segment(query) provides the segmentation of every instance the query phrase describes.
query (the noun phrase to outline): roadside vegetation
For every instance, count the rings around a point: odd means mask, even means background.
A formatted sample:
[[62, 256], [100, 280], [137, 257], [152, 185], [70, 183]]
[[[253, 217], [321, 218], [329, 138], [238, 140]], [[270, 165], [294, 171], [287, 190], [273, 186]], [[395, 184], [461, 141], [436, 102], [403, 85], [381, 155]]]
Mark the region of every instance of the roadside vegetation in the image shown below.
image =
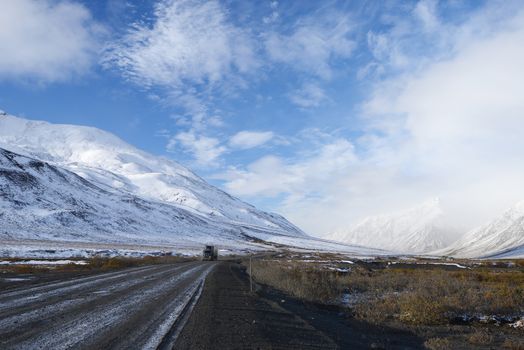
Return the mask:
[[10, 264], [0, 265], [0, 273], [24, 274], [28, 274], [52, 272], [71, 272], [94, 271], [99, 271], [158, 264], [165, 264], [189, 261], [197, 259], [194, 257], [181, 256], [175, 255], [153, 256], [148, 255], [143, 257], [107, 257], [97, 256], [89, 258], [67, 259], [72, 261], [69, 263], [56, 265], [44, 263], [54, 261], [52, 260], [41, 260], [42, 264], [26, 264], [25, 262], [33, 259], [6, 258], [1, 260], [15, 263], [17, 264]]
[[[473, 329], [465, 340], [473, 346], [488, 345], [497, 342], [502, 345], [495, 328], [504, 325], [502, 329], [512, 331], [509, 325], [524, 317], [524, 260], [497, 262], [477, 262], [468, 266], [443, 261], [439, 267], [439, 261], [405, 263], [386, 261], [352, 262], [333, 256], [301, 257], [286, 257], [252, 260], [252, 276], [259, 284], [271, 287], [303, 300], [323, 304], [338, 305], [354, 318], [376, 325], [399, 325], [404, 328], [424, 327], [428, 329], [464, 325], [492, 326], [495, 330]], [[517, 329], [521, 337], [505, 339], [504, 348], [524, 349], [524, 329]], [[450, 348], [446, 337], [427, 338], [426, 348], [441, 349]]]

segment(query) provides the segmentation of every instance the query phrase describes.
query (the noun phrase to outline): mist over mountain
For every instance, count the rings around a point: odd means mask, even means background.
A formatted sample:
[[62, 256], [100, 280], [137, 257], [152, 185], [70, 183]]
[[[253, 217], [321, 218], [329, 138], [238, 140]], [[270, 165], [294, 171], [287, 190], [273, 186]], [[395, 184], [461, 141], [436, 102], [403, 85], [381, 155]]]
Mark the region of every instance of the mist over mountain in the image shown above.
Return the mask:
[[448, 226], [445, 222], [445, 215], [441, 207], [439, 198], [435, 198], [413, 208], [395, 213], [367, 217], [348, 230], [340, 230], [330, 235], [329, 238], [352, 244], [358, 244], [371, 247], [380, 247], [394, 252], [409, 253], [423, 253], [445, 247], [450, 244], [458, 234], [457, 230]]
[[520, 257], [524, 256], [524, 201], [516, 204], [497, 217], [489, 221], [483, 225], [470, 231], [459, 240], [445, 249], [434, 252], [436, 254], [470, 258], [479, 257]]

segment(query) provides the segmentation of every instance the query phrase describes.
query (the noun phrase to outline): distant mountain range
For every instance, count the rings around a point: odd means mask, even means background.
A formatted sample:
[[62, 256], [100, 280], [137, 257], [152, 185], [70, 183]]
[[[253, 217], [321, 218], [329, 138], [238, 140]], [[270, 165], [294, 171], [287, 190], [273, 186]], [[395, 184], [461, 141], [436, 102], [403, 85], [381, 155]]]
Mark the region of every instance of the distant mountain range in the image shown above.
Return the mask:
[[433, 199], [411, 209], [391, 214], [367, 217], [349, 230], [342, 230], [331, 234], [327, 238], [350, 244], [354, 244], [384, 249], [394, 252], [409, 254], [423, 254], [473, 258], [490, 257], [498, 258], [507, 257], [524, 257], [524, 202], [520, 202], [498, 217], [489, 222], [462, 235], [460, 231], [450, 227], [445, 224], [446, 217], [438, 199]]
[[465, 234], [458, 240], [461, 233], [445, 224], [445, 214], [437, 198], [411, 209], [395, 213], [368, 217], [350, 229], [333, 233], [327, 237], [341, 244], [308, 236], [280, 215], [261, 211], [209, 184], [185, 167], [171, 160], [146, 153], [126, 143], [112, 134], [95, 128], [70, 125], [60, 125], [18, 118], [0, 111], [0, 239], [6, 241], [28, 240], [168, 245], [184, 247], [197, 247], [207, 243], [213, 243], [236, 250], [247, 249], [270, 249], [277, 246], [350, 252], [356, 254], [373, 255], [386, 253], [447, 255], [461, 257], [511, 257], [524, 256], [524, 202], [519, 203], [494, 220]]
[[524, 257], [524, 201], [518, 203], [501, 215], [493, 220], [469, 232], [459, 240], [448, 247], [435, 253], [441, 255], [445, 255], [470, 258], [475, 257], [491, 257], [495, 258], [514, 257]]
[[372, 216], [366, 218], [349, 230], [341, 230], [329, 236], [332, 239], [352, 244], [358, 244], [370, 247], [379, 247], [393, 252], [412, 253], [423, 253], [448, 246], [456, 236], [457, 232], [445, 226], [442, 220], [444, 215], [440, 205], [439, 199], [432, 199], [415, 208], [391, 214]]

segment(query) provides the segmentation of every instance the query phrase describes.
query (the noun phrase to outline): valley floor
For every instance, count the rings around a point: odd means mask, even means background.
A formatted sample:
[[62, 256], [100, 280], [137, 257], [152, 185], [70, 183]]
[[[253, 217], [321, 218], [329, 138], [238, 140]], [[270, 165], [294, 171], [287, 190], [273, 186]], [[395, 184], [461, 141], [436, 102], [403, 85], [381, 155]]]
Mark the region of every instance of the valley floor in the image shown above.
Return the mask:
[[[260, 286], [258, 293], [264, 297], [283, 298], [282, 306], [304, 316], [310, 324], [328, 334], [343, 349], [378, 348], [383, 349], [406, 348], [436, 349], [524, 349], [524, 260], [502, 261], [443, 260], [418, 258], [390, 259], [380, 258], [360, 260], [333, 254], [305, 254], [287, 253], [242, 262]], [[307, 310], [317, 310], [317, 314], [309, 320]], [[358, 338], [365, 339], [358, 344]]]
[[191, 261], [179, 262], [181, 258], [172, 256], [136, 258], [100, 258], [80, 260], [65, 265], [31, 266], [13, 263], [24, 261], [9, 260], [12, 264], [0, 266], [0, 349], [52, 348], [57, 349], [85, 348], [168, 349], [494, 349], [524, 349], [524, 309], [522, 295], [524, 288], [524, 268], [521, 261], [485, 262], [414, 259], [350, 259], [344, 255], [287, 252], [258, 254], [249, 259], [212, 262]]

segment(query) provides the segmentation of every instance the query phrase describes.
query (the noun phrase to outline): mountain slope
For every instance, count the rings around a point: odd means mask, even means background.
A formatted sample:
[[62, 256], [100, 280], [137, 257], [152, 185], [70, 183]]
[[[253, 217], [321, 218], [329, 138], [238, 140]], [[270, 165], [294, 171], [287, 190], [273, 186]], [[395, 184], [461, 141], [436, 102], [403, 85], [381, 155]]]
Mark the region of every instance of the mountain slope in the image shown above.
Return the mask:
[[[0, 235], [9, 238], [20, 238], [80, 241], [140, 243], [149, 242], [174, 242], [194, 239], [198, 241], [212, 238], [219, 229], [223, 231], [224, 240], [228, 239], [228, 227], [219, 225], [186, 210], [162, 203], [147, 201], [125, 193], [109, 192], [68, 171], [38, 160], [18, 155], [0, 148], [0, 203], [1, 213], [0, 217], [1, 227]], [[237, 235], [230, 235], [229, 239], [238, 239]]]
[[438, 199], [434, 199], [412, 209], [393, 214], [368, 217], [349, 230], [343, 230], [332, 234], [329, 238], [350, 244], [359, 244], [365, 246], [379, 248], [402, 253], [423, 253], [446, 246], [450, 241], [453, 231], [445, 226], [442, 222], [443, 213]]
[[[31, 121], [0, 113], [0, 237], [4, 249], [9, 243], [17, 249], [30, 246], [45, 247], [67, 246], [71, 242], [78, 246], [85, 243], [101, 245], [112, 249], [117, 246], [141, 245], [198, 251], [203, 244], [211, 243], [236, 251], [247, 249], [267, 249], [279, 244], [311, 250], [327, 250], [369, 255], [384, 254], [383, 251], [345, 245], [307, 236], [298, 228], [279, 215], [261, 211], [208, 184], [188, 169], [173, 161], [148, 154], [129, 145], [109, 133], [93, 128], [68, 125], [55, 125], [45, 122]], [[9, 251], [0, 249], [0, 255], [11, 255]]]
[[0, 147], [41, 160], [68, 170], [110, 192], [118, 191], [150, 200], [172, 204], [195, 213], [213, 217], [220, 221], [233, 222], [281, 230], [294, 235], [305, 235], [302, 231], [277, 214], [270, 214], [260, 211], [249, 205], [208, 184], [188, 169], [173, 161], [141, 151], [106, 132], [95, 128], [69, 125], [56, 125], [45, 122], [25, 120], [8, 115], [0, 116]]
[[497, 218], [484, 225], [470, 231], [458, 241], [447, 248], [435, 252], [435, 254], [469, 258], [478, 257], [524, 257], [524, 201], [518, 203]]

